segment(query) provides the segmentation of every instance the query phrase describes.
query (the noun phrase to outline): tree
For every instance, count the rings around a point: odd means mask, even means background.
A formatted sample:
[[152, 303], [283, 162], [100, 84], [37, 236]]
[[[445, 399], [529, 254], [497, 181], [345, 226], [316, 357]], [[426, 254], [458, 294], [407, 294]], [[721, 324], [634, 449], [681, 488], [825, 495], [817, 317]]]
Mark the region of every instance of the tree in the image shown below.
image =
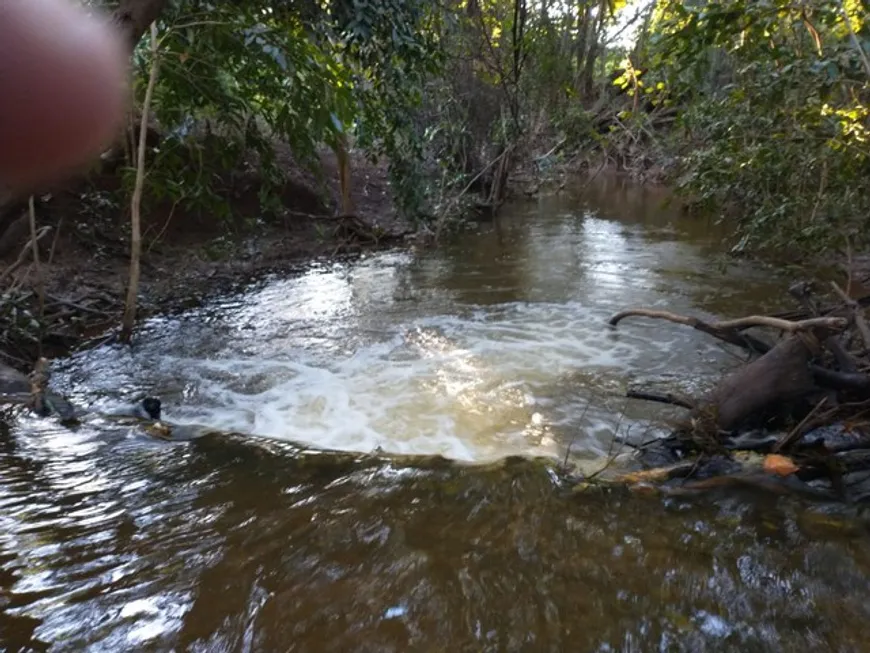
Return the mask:
[[843, 245], [846, 239], [868, 244], [867, 216], [870, 200], [864, 181], [870, 172], [868, 67], [865, 62], [870, 41], [866, 10], [861, 3], [841, 1], [752, 3], [745, 0], [682, 3], [664, 0], [658, 2], [647, 43], [650, 72], [644, 78], [645, 91], [665, 102], [677, 98], [683, 109], [680, 121], [683, 141], [681, 185], [704, 204], [725, 207], [738, 216], [741, 237], [736, 247], [739, 251], [750, 246], [781, 247], [792, 246], [811, 251]]

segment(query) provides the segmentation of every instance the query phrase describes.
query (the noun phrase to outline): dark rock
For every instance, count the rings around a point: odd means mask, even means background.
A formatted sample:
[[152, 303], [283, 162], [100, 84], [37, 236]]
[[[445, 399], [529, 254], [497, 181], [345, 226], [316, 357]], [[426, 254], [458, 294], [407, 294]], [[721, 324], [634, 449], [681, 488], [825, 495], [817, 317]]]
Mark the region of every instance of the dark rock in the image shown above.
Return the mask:
[[723, 455], [716, 455], [708, 458], [703, 458], [699, 459], [695, 471], [692, 475], [693, 479], [701, 480], [725, 475], [736, 474], [742, 471], [743, 467], [741, 463]]
[[114, 417], [131, 417], [144, 420], [157, 421], [161, 420], [162, 406], [160, 399], [153, 397], [145, 397], [145, 398], [129, 405], [110, 411], [108, 414]]
[[870, 470], [851, 472], [842, 476], [842, 484], [849, 499], [855, 502], [861, 503], [870, 500]]
[[46, 391], [42, 397], [40, 413], [44, 416], [56, 415], [62, 422], [73, 421], [77, 419], [78, 412], [71, 403], [61, 396], [51, 391]]
[[151, 397], [145, 397], [137, 406], [138, 412], [137, 416], [141, 416], [145, 419], [149, 419], [157, 421], [161, 419], [162, 405], [159, 398]]
[[669, 466], [683, 460], [687, 453], [685, 443], [675, 436], [667, 436], [645, 444], [638, 448], [636, 454], [638, 459], [644, 467], [653, 468]]

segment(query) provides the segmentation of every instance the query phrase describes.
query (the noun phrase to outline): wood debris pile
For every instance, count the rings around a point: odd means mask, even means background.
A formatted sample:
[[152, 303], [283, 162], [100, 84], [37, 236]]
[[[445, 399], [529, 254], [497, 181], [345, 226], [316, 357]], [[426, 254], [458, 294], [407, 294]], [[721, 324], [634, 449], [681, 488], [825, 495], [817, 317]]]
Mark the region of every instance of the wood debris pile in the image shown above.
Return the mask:
[[753, 316], [722, 322], [712, 322], [656, 310], [630, 309], [613, 316], [608, 323], [614, 327], [629, 318], [655, 318], [689, 326], [746, 352], [748, 361], [718, 383], [709, 393], [697, 398], [645, 392], [628, 392], [631, 397], [682, 406], [688, 413], [668, 437], [631, 445], [637, 449], [639, 461], [657, 461], [644, 470], [622, 475], [623, 482], [680, 494], [737, 486], [760, 488], [780, 493], [796, 493], [822, 499], [856, 501], [870, 500], [870, 327], [864, 312], [870, 305], [870, 296], [854, 299], [836, 283], [831, 283], [833, 302], [824, 305], [816, 301], [811, 283], [796, 283], [788, 290], [800, 308], [770, 316]]

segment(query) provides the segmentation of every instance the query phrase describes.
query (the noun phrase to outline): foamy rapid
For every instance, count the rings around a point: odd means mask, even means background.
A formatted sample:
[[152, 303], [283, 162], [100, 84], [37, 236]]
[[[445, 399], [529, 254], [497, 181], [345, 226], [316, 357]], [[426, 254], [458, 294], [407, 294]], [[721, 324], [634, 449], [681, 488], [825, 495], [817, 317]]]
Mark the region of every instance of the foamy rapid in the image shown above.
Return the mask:
[[513, 455], [562, 457], [568, 444], [579, 455], [597, 456], [607, 453], [617, 421], [624, 428], [649, 416], [624, 403], [625, 384], [633, 372], [692, 376], [730, 360], [711, 340], [679, 326], [637, 320], [614, 331], [606, 326], [606, 317], [626, 305], [666, 305], [670, 310], [700, 313], [674, 271], [692, 270], [692, 288], [714, 293], [741, 283], [698, 273], [703, 261], [694, 248], [666, 239], [647, 243], [643, 228], [630, 230], [616, 222], [560, 215], [526, 236], [525, 250], [467, 261], [467, 251], [416, 257], [409, 254], [381, 254], [355, 264], [316, 269], [295, 278], [271, 281], [232, 299], [178, 317], [155, 320], [141, 335], [135, 349], [105, 348], [77, 356], [63, 369], [70, 390], [84, 397], [102, 393], [107, 405], [146, 390], [163, 397], [166, 420], [274, 438], [326, 449], [441, 455], [457, 460], [477, 462]]

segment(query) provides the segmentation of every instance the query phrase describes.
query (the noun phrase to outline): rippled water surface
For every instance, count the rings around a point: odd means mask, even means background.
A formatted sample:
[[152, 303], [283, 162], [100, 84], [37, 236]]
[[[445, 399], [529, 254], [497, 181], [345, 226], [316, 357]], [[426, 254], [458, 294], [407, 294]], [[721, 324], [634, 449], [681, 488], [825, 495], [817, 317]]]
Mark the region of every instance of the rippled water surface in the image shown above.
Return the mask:
[[641, 376], [701, 386], [735, 361], [733, 355], [689, 329], [642, 320], [627, 321], [615, 332], [604, 326], [607, 316], [630, 305], [725, 317], [778, 308], [787, 279], [761, 267], [720, 267], [721, 232], [662, 204], [665, 195], [604, 181], [577, 197], [550, 198], [509, 208], [502, 218], [436, 251], [378, 253], [355, 262], [324, 264], [290, 278], [264, 279], [243, 292], [192, 311], [150, 321], [132, 350], [104, 346], [57, 363], [57, 386], [82, 405], [103, 413], [147, 392], [162, 397], [167, 421], [226, 432], [173, 443], [154, 438], [141, 429], [92, 415], [76, 430], [12, 413], [0, 435], [0, 642], [6, 650], [347, 651], [717, 651], [870, 650], [870, 556], [865, 518], [845, 509], [737, 495], [689, 503], [613, 492], [572, 493], [552, 469], [566, 454], [579, 465], [594, 465], [611, 449], [614, 430], [648, 431], [668, 414], [623, 400], [626, 384]]

